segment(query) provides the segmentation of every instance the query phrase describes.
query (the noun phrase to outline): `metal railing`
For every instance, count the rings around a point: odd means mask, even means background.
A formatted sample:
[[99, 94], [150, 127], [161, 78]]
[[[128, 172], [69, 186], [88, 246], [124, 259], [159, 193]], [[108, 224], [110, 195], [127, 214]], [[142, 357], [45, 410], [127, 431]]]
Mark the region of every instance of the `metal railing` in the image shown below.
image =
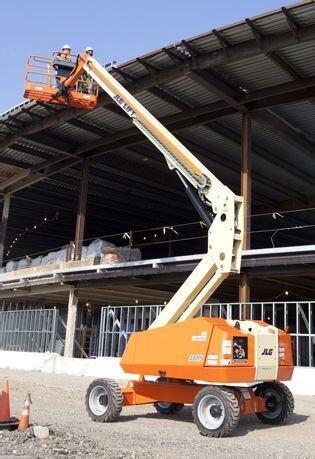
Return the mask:
[[[299, 366], [315, 366], [315, 302], [259, 302], [245, 304], [235, 303], [221, 303], [205, 304], [198, 315], [209, 317], [220, 317], [228, 319], [244, 319], [244, 310], [248, 311], [251, 320], [261, 320], [282, 329], [287, 329], [291, 332], [295, 364]], [[130, 336], [135, 331], [146, 330], [164, 307], [164, 305], [139, 305], [131, 306], [102, 307], [101, 315], [98, 356], [121, 357]]]
[[99, 342], [98, 356], [103, 356], [120, 357], [124, 350], [130, 336], [133, 332], [147, 329], [163, 308], [161, 305], [155, 306], [149, 305], [151, 306], [130, 306], [102, 307], [101, 314]]
[[[120, 357], [124, 350], [130, 336], [133, 332], [138, 331], [146, 330], [157, 316], [163, 309], [164, 305], [140, 305], [136, 306], [125, 306], [103, 307], [101, 313], [100, 329], [98, 355], [103, 356]], [[200, 312], [200, 315], [227, 318], [227, 309], [225, 305], [217, 304], [205, 304]]]
[[34, 352], [44, 352], [48, 351], [53, 352], [55, 349], [58, 320], [58, 309], [32, 309], [30, 310], [0, 311], [0, 350]]

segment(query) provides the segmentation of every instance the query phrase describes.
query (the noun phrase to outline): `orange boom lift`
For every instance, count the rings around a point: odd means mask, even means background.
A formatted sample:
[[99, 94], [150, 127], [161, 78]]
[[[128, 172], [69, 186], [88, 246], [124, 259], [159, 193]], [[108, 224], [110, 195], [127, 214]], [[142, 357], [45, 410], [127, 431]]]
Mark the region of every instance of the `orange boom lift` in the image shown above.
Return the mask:
[[[230, 273], [239, 273], [243, 238], [243, 201], [213, 175], [194, 155], [147, 110], [101, 65], [92, 57], [84, 53], [79, 55], [73, 68], [57, 88], [51, 84], [50, 76], [40, 90], [35, 86], [29, 86], [29, 73], [27, 73], [25, 96], [50, 103], [91, 108], [91, 104], [86, 103], [78, 82], [86, 75], [96, 86], [100, 86], [129, 116], [134, 124], [157, 148], [163, 155], [170, 169], [177, 173], [185, 188], [187, 195], [208, 227], [208, 251], [147, 331], [137, 332], [131, 336], [121, 360], [121, 367], [128, 373], [139, 374], [139, 379], [130, 381], [123, 391], [116, 382], [110, 379], [98, 379], [91, 383], [86, 393], [86, 406], [88, 413], [94, 421], [109, 422], [116, 419], [124, 406], [153, 403], [158, 411], [165, 414], [175, 414], [186, 404], [192, 405], [193, 417], [201, 434], [212, 437], [221, 437], [229, 434], [237, 425], [240, 415], [254, 412], [262, 422], [269, 424], [281, 424], [293, 413], [294, 401], [291, 392], [281, 381], [290, 380], [293, 372], [291, 341], [290, 335], [262, 321], [244, 320], [227, 320], [215, 318], [195, 317], [201, 307]], [[97, 89], [95, 89], [93, 104], [97, 102]], [[154, 377], [154, 381], [145, 379], [148, 375]], [[49, 73], [54, 66], [48, 65]]]

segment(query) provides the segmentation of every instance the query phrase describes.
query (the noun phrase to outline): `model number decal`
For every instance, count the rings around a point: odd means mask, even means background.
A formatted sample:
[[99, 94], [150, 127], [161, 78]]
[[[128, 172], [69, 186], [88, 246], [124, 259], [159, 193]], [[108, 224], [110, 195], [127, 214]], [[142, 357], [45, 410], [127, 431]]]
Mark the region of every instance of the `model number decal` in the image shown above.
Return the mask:
[[204, 360], [204, 355], [202, 354], [190, 354], [188, 360], [188, 361], [201, 362]]

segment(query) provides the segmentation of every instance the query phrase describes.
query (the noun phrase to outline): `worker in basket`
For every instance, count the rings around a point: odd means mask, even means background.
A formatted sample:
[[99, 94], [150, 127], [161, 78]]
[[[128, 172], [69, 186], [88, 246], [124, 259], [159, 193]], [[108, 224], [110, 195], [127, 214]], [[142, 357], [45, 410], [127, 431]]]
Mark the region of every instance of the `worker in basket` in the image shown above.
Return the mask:
[[85, 50], [85, 53], [91, 56], [92, 57], [94, 53], [94, 52], [93, 48], [89, 46], [89, 48], [88, 46]]
[[71, 60], [71, 50], [70, 46], [66, 44], [66, 45], [63, 46], [61, 51], [58, 52], [58, 57], [61, 59], [67, 60]]
[[76, 64], [71, 61], [71, 49], [69, 45], [65, 44], [62, 48], [58, 53], [56, 58], [54, 59], [53, 66], [56, 72], [55, 79], [56, 77], [56, 86], [62, 90], [64, 80], [68, 77], [74, 68]]
[[[89, 94], [93, 94], [95, 91], [95, 85], [92, 78], [87, 74], [85, 72], [81, 77], [78, 83], [78, 91], [81, 92]], [[92, 57], [94, 53], [94, 51], [92, 47], [88, 46], [85, 50], [85, 53]]]

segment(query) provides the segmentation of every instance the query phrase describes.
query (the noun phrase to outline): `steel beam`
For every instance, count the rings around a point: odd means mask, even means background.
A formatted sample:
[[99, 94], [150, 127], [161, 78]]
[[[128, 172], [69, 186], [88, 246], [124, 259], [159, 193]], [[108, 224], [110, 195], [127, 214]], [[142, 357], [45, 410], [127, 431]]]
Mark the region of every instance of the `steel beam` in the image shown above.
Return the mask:
[[10, 209], [11, 195], [7, 193], [4, 197], [3, 201], [2, 214], [0, 232], [0, 266], [2, 266], [3, 265], [4, 255], [5, 242], [7, 229], [9, 214]]
[[[251, 229], [251, 116], [247, 113], [243, 113], [242, 118], [242, 141], [241, 164], [241, 196], [243, 197], [244, 205], [244, 229], [243, 250], [249, 250], [251, 245], [250, 235]], [[241, 272], [239, 286], [239, 302], [245, 304], [244, 311], [244, 318], [249, 318], [249, 311], [246, 303], [250, 303], [250, 286], [247, 272]]]
[[293, 15], [287, 8], [283, 7], [281, 9], [287, 20], [289, 26], [294, 36], [297, 36], [297, 33], [300, 28], [300, 27], [296, 19]]
[[[278, 130], [283, 139], [290, 142], [300, 150], [301, 148], [308, 155], [313, 157], [314, 153], [314, 146], [313, 144], [278, 115], [274, 114], [271, 110], [266, 110], [254, 114], [255, 119], [259, 122], [264, 124], [269, 129], [276, 133]], [[218, 77], [213, 77], [208, 71], [202, 71], [202, 74], [194, 72], [188, 75], [195, 81], [198, 81], [203, 86], [226, 102], [233, 108], [242, 113], [246, 113], [248, 109], [245, 105], [237, 101], [237, 97], [241, 96], [238, 91], [234, 90]]]
[[52, 285], [41, 287], [40, 285], [36, 287], [23, 288], [12, 290], [6, 290], [0, 291], [0, 299], [7, 299], [22, 298], [24, 299], [28, 297], [36, 296], [40, 296], [42, 295], [46, 297], [48, 295], [60, 292], [64, 292], [65, 295], [68, 292], [70, 287], [65, 285], [62, 286], [58, 285]]
[[254, 113], [252, 116], [258, 123], [262, 124], [277, 135], [287, 142], [295, 147], [299, 152], [304, 154], [313, 161], [314, 159], [315, 144], [311, 140], [307, 139], [304, 135], [279, 116], [270, 110], [266, 110], [266, 111], [258, 113]]
[[199, 70], [186, 73], [190, 78], [210, 92], [214, 94], [218, 97], [236, 110], [242, 113], [247, 113], [247, 108], [239, 102], [237, 101], [237, 97], [239, 94], [235, 91], [228, 85], [209, 71], [205, 70]]
[[269, 51], [269, 52], [264, 49], [263, 44], [264, 37], [256, 23], [250, 19], [246, 18], [246, 22], [252, 31], [253, 35], [254, 35], [257, 42], [260, 47], [262, 52], [277, 66], [285, 73], [291, 78], [298, 80], [302, 77], [298, 73], [292, 66], [287, 63], [283, 57], [279, 55], [279, 53], [275, 51]]
[[88, 191], [89, 169], [89, 159], [85, 159], [82, 164], [79, 194], [77, 216], [76, 222], [75, 237], [75, 245], [74, 260], [81, 260], [83, 242], [85, 229], [86, 208], [87, 202]]
[[79, 291], [72, 286], [71, 287], [69, 292], [68, 307], [67, 321], [66, 332], [64, 352], [64, 357], [73, 357], [74, 348], [75, 332], [77, 317], [77, 310], [79, 295], [78, 296]]
[[[294, 177], [298, 177], [304, 182], [310, 184], [314, 184], [314, 177], [298, 168], [297, 165], [293, 165], [284, 159], [275, 157], [273, 153], [270, 152], [260, 145], [252, 141], [252, 149], [253, 153], [262, 158], [271, 165], [279, 167], [281, 169], [283, 169]], [[242, 142], [241, 136], [236, 132], [219, 122], [207, 123], [207, 126], [213, 131], [220, 135], [229, 140], [238, 146], [240, 146]]]
[[241, 163], [241, 196], [243, 196], [244, 204], [244, 231], [243, 250], [249, 250], [251, 246], [250, 234], [251, 230], [251, 160], [252, 138], [251, 131], [252, 133], [251, 120], [251, 115], [247, 113], [242, 115], [242, 140]]

